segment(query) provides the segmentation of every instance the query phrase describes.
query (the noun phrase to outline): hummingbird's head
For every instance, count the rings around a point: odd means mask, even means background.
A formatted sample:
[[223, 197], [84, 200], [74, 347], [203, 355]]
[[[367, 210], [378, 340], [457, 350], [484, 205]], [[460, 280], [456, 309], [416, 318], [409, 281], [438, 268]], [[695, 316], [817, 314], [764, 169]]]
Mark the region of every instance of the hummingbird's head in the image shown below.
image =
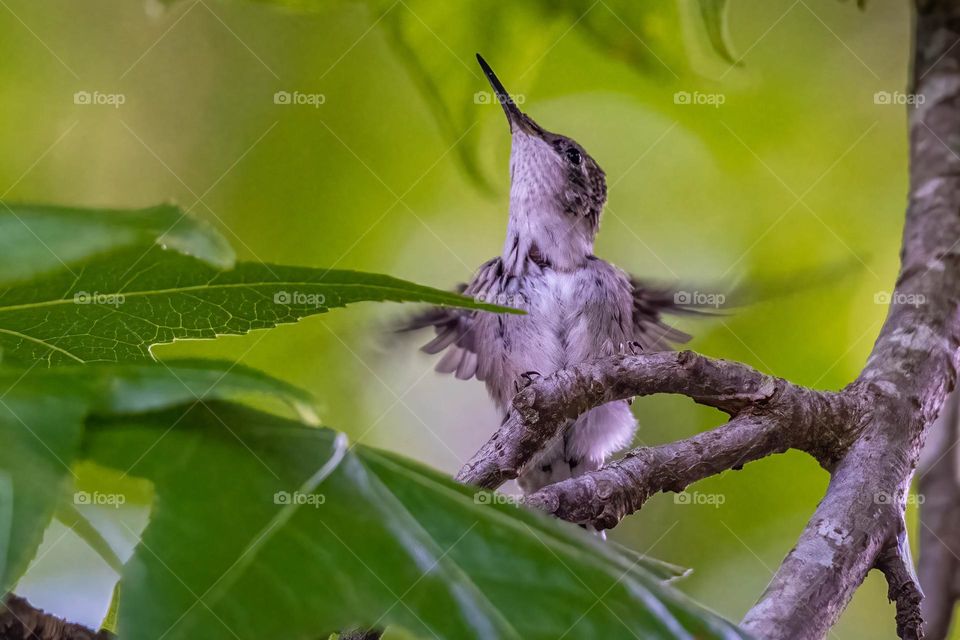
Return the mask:
[[582, 235], [592, 251], [592, 241], [599, 225], [599, 218], [607, 196], [605, 173], [581, 145], [570, 138], [547, 131], [520, 110], [484, 59], [478, 54], [477, 59], [506, 115], [512, 136], [511, 155], [511, 208], [525, 212], [526, 216], [554, 217], [558, 220], [543, 220], [548, 235], [560, 236], [561, 230], [566, 229], [565, 237], [549, 238], [557, 243], [576, 241]]

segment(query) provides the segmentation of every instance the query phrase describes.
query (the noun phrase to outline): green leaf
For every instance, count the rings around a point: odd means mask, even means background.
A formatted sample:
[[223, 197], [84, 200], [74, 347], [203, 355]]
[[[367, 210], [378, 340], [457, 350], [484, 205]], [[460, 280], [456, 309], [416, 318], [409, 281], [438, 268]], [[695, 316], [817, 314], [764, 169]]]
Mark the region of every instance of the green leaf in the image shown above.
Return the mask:
[[[156, 366], [140, 364], [114, 365], [96, 365], [85, 368], [81, 374], [95, 386], [90, 412], [99, 415], [133, 414], [160, 410], [176, 405], [213, 400], [227, 400], [237, 402], [263, 398], [289, 409], [302, 420], [312, 425], [318, 424], [315, 399], [300, 388], [243, 365], [206, 360], [189, 360], [177, 359], [163, 362]], [[73, 369], [54, 369], [47, 374], [52, 381], [61, 377], [65, 386], [78, 374]]]
[[23, 574], [41, 541], [44, 530], [65, 496], [69, 496], [74, 477], [72, 467], [78, 455], [85, 419], [92, 414], [111, 415], [158, 410], [208, 400], [240, 400], [255, 392], [274, 395], [306, 414], [309, 401], [304, 393], [286, 384], [244, 367], [229, 367], [224, 364], [186, 362], [166, 364], [111, 366], [97, 365], [81, 368], [28, 369], [0, 368], [0, 470], [0, 588], [4, 593]]
[[287, 323], [360, 301], [412, 301], [515, 313], [520, 311], [480, 303], [459, 295], [377, 274], [241, 262], [232, 270], [220, 271], [192, 258], [156, 247], [143, 252], [135, 249], [88, 262], [74, 274], [63, 271], [0, 291], [0, 346], [6, 358], [22, 362], [40, 361], [49, 365], [77, 363], [152, 360], [151, 346], [186, 339], [211, 339], [221, 335], [238, 335]]
[[83, 209], [54, 206], [0, 203], [0, 281], [7, 282], [26, 279], [42, 273], [62, 269], [69, 270], [89, 258], [136, 246], [145, 247], [155, 244], [195, 257], [221, 269], [232, 267], [236, 255], [225, 239], [205, 222], [189, 216], [173, 205], [162, 205], [140, 210]]
[[183, 361], [169, 365], [106, 365], [26, 370], [0, 369], [5, 413], [0, 413], [0, 536], [4, 591], [22, 574], [77, 465], [101, 465], [151, 482], [156, 497], [149, 524], [131, 560], [124, 566], [118, 628], [124, 638], [215, 638], [314, 637], [353, 625], [393, 625], [443, 638], [546, 638], [560, 635], [616, 637], [628, 628], [644, 637], [740, 637], [735, 627], [706, 612], [661, 582], [678, 570], [603, 542], [579, 529], [506, 504], [485, 504], [489, 498], [404, 458], [362, 447], [348, 448], [344, 435], [222, 401], [248, 398], [251, 391], [277, 394], [294, 406], [305, 401], [304, 396], [251, 370]]
[[733, 65], [740, 65], [732, 52], [728, 27], [727, 14], [727, 0], [696, 0], [699, 5], [700, 12], [708, 39], [715, 52], [725, 61]]
[[221, 639], [277, 637], [310, 638], [357, 625], [397, 625], [422, 636], [445, 638], [557, 638], [569, 630], [570, 637], [719, 638], [743, 637], [734, 626], [699, 608], [645, 569], [645, 561], [572, 526], [507, 505], [488, 505], [471, 490], [399, 457], [359, 446], [349, 449], [343, 436], [244, 408], [214, 403], [194, 407], [185, 418], [180, 411], [92, 421], [85, 439], [84, 453], [102, 465], [128, 469], [154, 483], [157, 500], [139, 546], [125, 567], [118, 633], [129, 640], [160, 637]]
[[[0, 449], [0, 475], [10, 479], [10, 484], [2, 487], [4, 508], [0, 512], [0, 537], [7, 536], [9, 543], [0, 559], [0, 592], [5, 593], [25, 571], [42, 539], [43, 532], [53, 515], [56, 505], [68, 491], [71, 479], [70, 464], [78, 451], [87, 405], [82, 384], [61, 388], [48, 384], [31, 374], [18, 381], [21, 372], [1, 370], [0, 377], [2, 387], [6, 393], [0, 403], [0, 429], [3, 445]], [[8, 500], [12, 508], [5, 507]]]
[[[441, 485], [448, 485], [451, 490], [456, 491], [478, 504], [483, 504], [489, 508], [499, 510], [521, 520], [535, 532], [539, 532], [552, 536], [568, 536], [568, 542], [580, 545], [583, 541], [580, 529], [573, 527], [552, 527], [553, 520], [541, 518], [536, 514], [523, 509], [517, 509], [518, 502], [515, 498], [481, 490], [455, 483], [450, 484], [448, 477], [419, 463], [386, 451], [375, 450], [375, 454], [389, 459], [392, 464], [405, 467], [410, 473], [422, 475]], [[637, 565], [663, 580], [672, 580], [687, 575], [691, 570], [642, 555], [612, 542], [606, 542], [593, 545], [593, 552], [607, 557], [613, 561], [623, 563], [624, 569]], [[599, 542], [591, 536], [588, 540], [592, 543]]]

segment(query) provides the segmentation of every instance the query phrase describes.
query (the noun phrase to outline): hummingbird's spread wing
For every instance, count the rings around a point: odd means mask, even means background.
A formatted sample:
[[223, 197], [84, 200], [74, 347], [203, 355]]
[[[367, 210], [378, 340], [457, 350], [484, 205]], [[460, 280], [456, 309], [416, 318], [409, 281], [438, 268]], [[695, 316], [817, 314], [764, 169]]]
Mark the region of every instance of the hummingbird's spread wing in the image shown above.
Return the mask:
[[[478, 351], [479, 312], [445, 307], [434, 307], [411, 318], [397, 329], [402, 332], [432, 327], [437, 335], [420, 349], [426, 353], [436, 354], [446, 351], [435, 368], [440, 373], [453, 373], [459, 379], [467, 380], [473, 377], [484, 380], [484, 369], [480, 366]], [[482, 301], [497, 303], [501, 287], [503, 271], [501, 258], [495, 258], [483, 264], [470, 284], [462, 284], [457, 287], [458, 292]]]
[[[411, 318], [397, 330], [402, 331], [411, 331], [433, 326], [437, 336], [422, 347], [422, 351], [431, 354], [447, 351], [437, 365], [436, 370], [442, 373], [454, 373], [457, 378], [466, 380], [477, 374], [477, 353], [473, 331], [475, 319], [475, 312], [452, 308], [436, 307]], [[462, 292], [465, 288], [462, 284], [458, 289]]]
[[[434, 307], [408, 319], [396, 330], [402, 333], [432, 327], [437, 335], [422, 347], [422, 351], [431, 354], [443, 354], [436, 367], [438, 372], [454, 374], [460, 380], [475, 378], [507, 389], [516, 375], [537, 366], [497, 368], [502, 359], [497, 357], [497, 346], [504, 341], [504, 320], [497, 315], [456, 308]], [[700, 315], [709, 313], [699, 308], [686, 292], [643, 282], [595, 259], [590, 268], [602, 270], [602, 275], [612, 275], [615, 283], [609, 285], [622, 293], [610, 297], [627, 296], [632, 310], [632, 326], [622, 327], [620, 337], [603, 335], [614, 342], [633, 340], [645, 351], [665, 351], [690, 340], [690, 335], [669, 325], [665, 316], [688, 314]], [[458, 292], [486, 302], [503, 304], [513, 279], [505, 275], [502, 259], [498, 257], [482, 265], [471, 282], [457, 287]], [[520, 344], [525, 338], [514, 331], [507, 337]], [[517, 328], [524, 317], [510, 317], [511, 327]], [[522, 349], [514, 348], [511, 355], [522, 355]], [[507, 382], [496, 378], [506, 376]], [[611, 282], [601, 277], [600, 282]], [[602, 350], [593, 355], [602, 355]]]
[[706, 313], [692, 304], [688, 293], [671, 288], [654, 286], [630, 276], [630, 284], [632, 288], [634, 339], [645, 351], [662, 351], [672, 349], [671, 343], [676, 344], [685, 343], [691, 339], [691, 335], [667, 325], [664, 319], [665, 314], [685, 314], [702, 315]]

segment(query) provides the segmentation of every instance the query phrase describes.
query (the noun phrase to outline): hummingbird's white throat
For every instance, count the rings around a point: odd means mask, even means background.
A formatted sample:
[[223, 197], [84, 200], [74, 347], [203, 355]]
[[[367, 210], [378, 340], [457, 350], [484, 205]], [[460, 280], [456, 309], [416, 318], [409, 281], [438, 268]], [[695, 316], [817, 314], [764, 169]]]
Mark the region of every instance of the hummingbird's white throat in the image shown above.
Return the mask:
[[550, 267], [559, 270], [569, 270], [581, 266], [593, 252], [594, 225], [578, 211], [570, 211], [570, 168], [568, 161], [549, 144], [538, 136], [529, 134], [517, 127], [512, 136], [510, 169], [511, 181], [509, 222], [503, 256], [507, 270], [516, 274], [533, 248]]

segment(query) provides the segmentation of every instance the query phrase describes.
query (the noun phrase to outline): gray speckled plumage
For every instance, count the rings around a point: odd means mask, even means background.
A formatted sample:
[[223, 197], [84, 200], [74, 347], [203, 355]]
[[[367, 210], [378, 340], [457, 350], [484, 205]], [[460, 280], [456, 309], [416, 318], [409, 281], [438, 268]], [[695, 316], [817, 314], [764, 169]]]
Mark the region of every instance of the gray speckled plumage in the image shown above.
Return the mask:
[[[689, 336], [666, 325], [660, 315], [665, 311], [684, 311], [675, 304], [672, 291], [647, 289], [616, 267], [594, 256], [593, 245], [606, 195], [605, 173], [577, 142], [545, 130], [518, 109], [483, 60], [478, 57], [506, 113], [511, 126], [511, 179], [509, 224], [502, 254], [482, 265], [470, 283], [461, 288], [465, 294], [482, 300], [522, 308], [527, 315], [490, 314], [439, 307], [413, 319], [404, 329], [435, 327], [436, 337], [422, 348], [426, 353], [443, 353], [437, 367], [438, 371], [484, 381], [493, 400], [506, 417], [520, 377], [533, 371], [544, 376], [566, 367], [627, 349], [664, 350], [673, 342], [685, 341]], [[599, 467], [611, 454], [629, 444], [637, 426], [628, 403], [621, 401], [595, 408], [572, 423], [524, 468], [518, 482], [525, 492]]]

